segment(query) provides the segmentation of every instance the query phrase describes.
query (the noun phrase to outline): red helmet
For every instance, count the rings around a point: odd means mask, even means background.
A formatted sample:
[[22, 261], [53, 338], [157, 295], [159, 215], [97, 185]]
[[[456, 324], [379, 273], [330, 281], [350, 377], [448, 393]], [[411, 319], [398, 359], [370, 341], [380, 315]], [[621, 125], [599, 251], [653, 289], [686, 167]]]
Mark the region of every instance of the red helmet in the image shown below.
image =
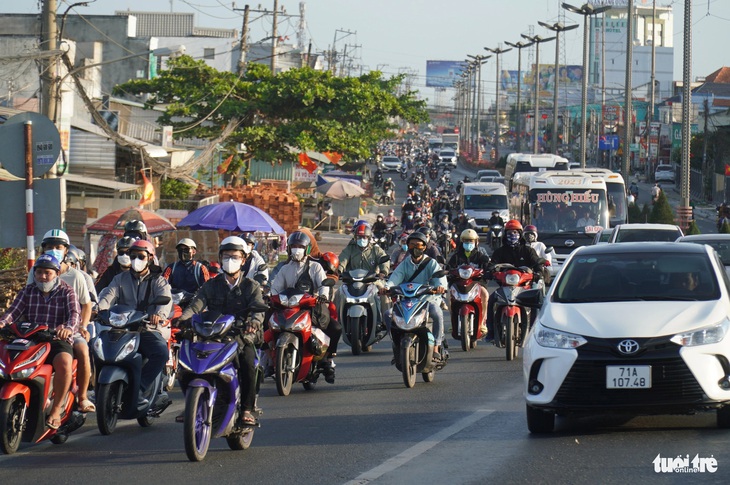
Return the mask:
[[338, 257], [335, 253], [331, 252], [325, 252], [321, 254], [320, 261], [321, 266], [323, 267], [327, 275], [337, 275], [339, 270], [340, 262]]
[[524, 227], [524, 232], [530, 232], [537, 233], [537, 230], [536, 226], [532, 225], [528, 225]]
[[147, 252], [150, 256], [155, 257], [155, 249], [154, 245], [150, 242], [146, 240], [141, 240], [141, 239], [134, 242], [130, 248], [130, 251], [139, 250]]
[[512, 219], [505, 224], [504, 229], [505, 231], [512, 230], [517, 230], [521, 232], [522, 233], [523, 232], [523, 228], [521, 224], [518, 220], [514, 219]]
[[358, 226], [355, 229], [354, 233], [355, 237], [372, 237], [372, 232], [371, 228], [369, 224], [362, 224]]

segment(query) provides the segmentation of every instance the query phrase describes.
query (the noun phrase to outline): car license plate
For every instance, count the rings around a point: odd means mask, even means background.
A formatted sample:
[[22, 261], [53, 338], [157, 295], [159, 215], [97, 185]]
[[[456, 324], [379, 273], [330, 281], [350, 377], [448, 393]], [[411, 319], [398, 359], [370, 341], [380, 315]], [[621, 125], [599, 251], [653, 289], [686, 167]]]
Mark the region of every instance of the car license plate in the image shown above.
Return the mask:
[[651, 366], [646, 365], [644, 366], [606, 366], [606, 389], [644, 389], [651, 388]]
[[488, 227], [481, 227], [480, 230], [482, 232], [489, 232], [490, 228]]

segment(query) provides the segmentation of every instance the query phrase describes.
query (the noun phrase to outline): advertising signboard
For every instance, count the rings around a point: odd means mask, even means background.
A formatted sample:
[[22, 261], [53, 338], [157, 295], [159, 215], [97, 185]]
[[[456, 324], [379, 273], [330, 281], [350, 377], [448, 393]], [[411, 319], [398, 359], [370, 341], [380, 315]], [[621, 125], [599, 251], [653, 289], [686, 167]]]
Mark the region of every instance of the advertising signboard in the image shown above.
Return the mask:
[[426, 87], [453, 87], [454, 82], [458, 80], [462, 72], [466, 67], [466, 63], [462, 61], [428, 60], [426, 71]]

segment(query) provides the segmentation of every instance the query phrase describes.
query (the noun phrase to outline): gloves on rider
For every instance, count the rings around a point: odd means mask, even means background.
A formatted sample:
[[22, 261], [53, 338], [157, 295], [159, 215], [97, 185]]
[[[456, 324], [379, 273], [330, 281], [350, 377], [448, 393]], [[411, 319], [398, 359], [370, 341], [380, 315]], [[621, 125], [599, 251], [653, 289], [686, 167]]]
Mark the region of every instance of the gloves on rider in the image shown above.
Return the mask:
[[317, 298], [317, 303], [321, 303], [320, 304], [329, 302], [329, 298], [325, 295], [320, 294]]

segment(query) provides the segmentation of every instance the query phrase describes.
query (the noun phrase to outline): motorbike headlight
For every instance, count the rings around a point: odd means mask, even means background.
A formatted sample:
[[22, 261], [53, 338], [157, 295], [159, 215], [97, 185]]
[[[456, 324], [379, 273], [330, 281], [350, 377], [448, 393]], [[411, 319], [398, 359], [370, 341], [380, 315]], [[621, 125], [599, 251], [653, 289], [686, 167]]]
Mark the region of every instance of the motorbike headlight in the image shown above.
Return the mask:
[[727, 333], [730, 323], [727, 319], [717, 324], [713, 325], [689, 332], [678, 334], [672, 337], [670, 341], [679, 345], [689, 347], [694, 346], [714, 344], [722, 341]]
[[269, 320], [269, 327], [271, 330], [278, 331], [280, 330], [280, 326], [273, 315], [272, 315]]
[[94, 342], [92, 347], [95, 355], [101, 360], [105, 360], [104, 355], [103, 346], [101, 338], [97, 338]]
[[137, 341], [137, 336], [131, 338], [129, 342], [126, 344], [124, 346], [119, 352], [116, 359], [118, 361], [122, 360], [135, 350]]
[[113, 327], [117, 327], [117, 328], [125, 326], [132, 312], [116, 313], [112, 313], [109, 318], [109, 324]]
[[587, 343], [586, 339], [579, 335], [569, 333], [551, 329], [539, 325], [535, 334], [535, 338], [538, 344], [544, 347], [563, 349], [574, 349]]
[[402, 328], [405, 326], [405, 322], [404, 318], [398, 315], [393, 315], [394, 322], [398, 327]]
[[14, 380], [26, 379], [27, 378], [33, 373], [37, 366], [33, 366], [11, 374], [10, 378]]
[[465, 268], [459, 268], [458, 270], [460, 278], [461, 278], [465, 280], [470, 279], [473, 273], [473, 268], [469, 267]]
[[290, 308], [299, 306], [303, 294], [295, 294], [297, 295], [292, 295], [288, 297], [280, 295], [280, 300], [282, 305]]
[[505, 282], [506, 284], [511, 286], [515, 286], [519, 283], [520, 279], [520, 275], [519, 274], [511, 273], [512, 274], [507, 274], [505, 277]]
[[[16, 368], [23, 367], [27, 365], [32, 364], [38, 361], [41, 357], [45, 355], [47, 346], [42, 346], [39, 350], [35, 352], [32, 356], [17, 365]], [[17, 374], [26, 371], [24, 370], [12, 374], [13, 376]], [[36, 367], [30, 369], [32, 373], [32, 370]], [[29, 372], [25, 377], [30, 374]]]
[[423, 322], [426, 315], [425, 310], [413, 316], [410, 321], [401, 326], [402, 329], [408, 330], [416, 328], [420, 326]]

